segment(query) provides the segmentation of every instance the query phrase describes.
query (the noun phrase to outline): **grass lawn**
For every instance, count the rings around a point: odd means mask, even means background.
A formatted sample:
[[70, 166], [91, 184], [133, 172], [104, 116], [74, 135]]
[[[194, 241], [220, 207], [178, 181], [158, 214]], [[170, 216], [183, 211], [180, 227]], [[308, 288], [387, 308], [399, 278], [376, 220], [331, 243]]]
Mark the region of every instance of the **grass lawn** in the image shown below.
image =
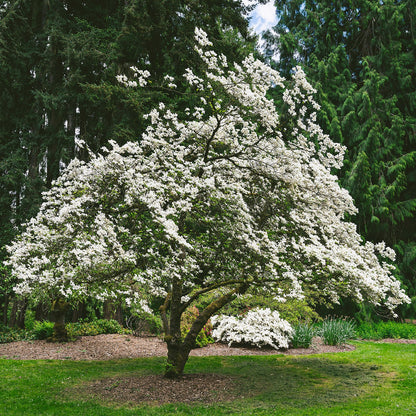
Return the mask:
[[390, 415], [416, 415], [416, 344], [377, 344], [369, 342], [356, 342], [357, 349], [353, 352], [303, 356], [191, 357], [186, 368], [186, 373], [213, 373], [233, 377], [232, 388], [235, 400], [214, 404], [197, 404], [187, 405], [178, 403], [161, 405], [118, 402], [86, 393], [86, 386], [100, 379], [113, 378], [127, 378], [159, 374], [163, 371], [164, 359], [154, 358], [108, 361], [60, 361], [52, 360], [18, 361], [0, 359], [0, 416], [25, 415], [90, 416], [125, 415], [240, 415]]

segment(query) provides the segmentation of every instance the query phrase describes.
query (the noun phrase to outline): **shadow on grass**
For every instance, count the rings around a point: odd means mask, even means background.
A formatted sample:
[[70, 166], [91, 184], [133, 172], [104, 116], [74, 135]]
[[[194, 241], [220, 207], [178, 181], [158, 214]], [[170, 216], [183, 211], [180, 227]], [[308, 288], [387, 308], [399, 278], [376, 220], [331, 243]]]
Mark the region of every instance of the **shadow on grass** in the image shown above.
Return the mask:
[[[118, 374], [116, 381], [111, 381], [112, 391], [109, 395], [107, 377], [101, 378], [103, 383], [94, 382], [94, 388], [85, 384], [76, 386], [76, 395], [84, 400], [97, 402], [105, 406], [124, 406], [133, 407], [145, 405], [157, 406], [163, 403], [186, 403], [190, 405], [213, 405], [207, 390], [227, 389], [227, 395], [220, 394], [218, 398], [221, 405], [234, 410], [241, 407], [248, 409], [260, 408], [264, 409], [271, 408], [309, 408], [347, 403], [381, 388], [393, 374], [385, 374], [380, 366], [352, 362], [345, 360], [333, 360], [320, 357], [294, 357], [270, 356], [266, 357], [216, 357], [192, 358], [187, 368], [189, 375], [198, 373], [197, 386], [191, 386], [201, 392], [193, 403], [179, 397], [190, 397], [191, 389], [188, 396], [185, 391], [180, 393], [181, 384], [177, 382], [165, 383], [163, 387], [152, 389], [152, 396], [147, 392], [145, 401], [140, 391], [151, 378], [147, 375]], [[229, 377], [226, 386], [215, 385], [215, 374]], [[102, 385], [103, 389], [98, 388]]]

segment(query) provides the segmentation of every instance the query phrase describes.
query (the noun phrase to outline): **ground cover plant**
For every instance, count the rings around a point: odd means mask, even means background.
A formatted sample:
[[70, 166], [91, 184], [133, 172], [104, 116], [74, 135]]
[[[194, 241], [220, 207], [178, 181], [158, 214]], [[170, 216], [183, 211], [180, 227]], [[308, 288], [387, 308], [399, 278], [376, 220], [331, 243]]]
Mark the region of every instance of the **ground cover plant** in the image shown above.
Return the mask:
[[48, 416], [60, 414], [71, 415], [87, 414], [91, 416], [122, 415], [277, 415], [410, 415], [416, 413], [416, 344], [379, 344], [367, 342], [356, 342], [357, 350], [348, 353], [326, 354], [294, 357], [278, 355], [267, 356], [211, 357], [190, 357], [183, 382], [163, 379], [161, 370], [163, 359], [157, 358], [86, 362], [46, 360], [28, 361], [0, 360], [0, 376], [3, 382], [0, 388], [0, 405], [3, 413], [12, 416], [32, 414]]
[[416, 325], [414, 324], [404, 323], [392, 321], [388, 321], [386, 322], [382, 321], [380, 322], [364, 322], [359, 324], [356, 329], [356, 333], [359, 338], [366, 339], [384, 339], [388, 338], [403, 339], [416, 339]]
[[[88, 322], [79, 322], [67, 324], [68, 338], [70, 341], [82, 336], [92, 336], [102, 334], [128, 334], [132, 333], [132, 330], [125, 328], [116, 321], [114, 320], [99, 319]], [[4, 343], [22, 340], [39, 340], [48, 339], [53, 336], [54, 323], [49, 321], [35, 321], [30, 325], [30, 329], [22, 329], [12, 328], [4, 326], [0, 327], [0, 343]]]

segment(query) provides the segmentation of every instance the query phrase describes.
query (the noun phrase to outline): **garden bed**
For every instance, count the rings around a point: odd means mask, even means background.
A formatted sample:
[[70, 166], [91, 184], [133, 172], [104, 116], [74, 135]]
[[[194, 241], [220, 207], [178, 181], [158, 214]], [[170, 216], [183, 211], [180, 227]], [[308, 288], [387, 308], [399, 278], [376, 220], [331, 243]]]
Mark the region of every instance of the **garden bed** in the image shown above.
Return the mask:
[[[111, 359], [167, 356], [166, 344], [157, 337], [135, 337], [130, 335], [110, 334], [92, 336], [83, 336], [73, 342], [65, 343], [50, 343], [44, 340], [22, 341], [0, 344], [0, 357], [4, 358], [24, 360], [31, 359], [90, 360], [107, 360]], [[264, 355], [279, 354], [296, 355], [350, 351], [356, 348], [350, 345], [336, 346], [327, 346], [317, 337], [310, 348], [301, 348], [277, 351], [271, 348], [250, 348], [230, 347], [224, 344], [216, 343], [192, 351], [191, 355], [195, 356], [236, 355]]]

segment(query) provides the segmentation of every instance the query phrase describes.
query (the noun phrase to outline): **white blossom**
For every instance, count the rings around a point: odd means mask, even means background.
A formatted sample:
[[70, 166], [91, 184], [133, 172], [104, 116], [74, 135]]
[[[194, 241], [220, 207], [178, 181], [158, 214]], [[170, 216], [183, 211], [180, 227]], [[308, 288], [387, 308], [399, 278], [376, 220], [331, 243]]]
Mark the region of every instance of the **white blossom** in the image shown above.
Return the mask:
[[[184, 115], [179, 116], [172, 107], [162, 102], [145, 117], [151, 122], [139, 141], [120, 146], [113, 142], [100, 154], [92, 154], [89, 162], [73, 160], [47, 193], [43, 194], [43, 203], [37, 216], [27, 223], [25, 231], [8, 247], [10, 264], [18, 281], [15, 291], [25, 295], [48, 292], [61, 294], [68, 297], [94, 296], [100, 299], [119, 297], [144, 309], [150, 296], [168, 296], [174, 284], [181, 287], [180, 302], [186, 305], [197, 294], [224, 286], [224, 289], [256, 287], [283, 300], [291, 297], [302, 298], [309, 288], [336, 303], [341, 296], [349, 296], [357, 300], [367, 299], [374, 304], [384, 304], [392, 310], [399, 304], [410, 301], [393, 275], [394, 251], [382, 244], [363, 243], [353, 224], [345, 220], [346, 214], [354, 214], [356, 209], [348, 192], [340, 187], [333, 170], [342, 166], [344, 147], [332, 141], [315, 122], [319, 105], [313, 100], [314, 91], [300, 68], [296, 68], [290, 81], [283, 79], [278, 72], [250, 56], [239, 64], [229, 65], [225, 58], [216, 54], [203, 31], [196, 29], [197, 50], [206, 68], [205, 74], [189, 68], [184, 76], [195, 96]], [[285, 129], [274, 103], [266, 94], [272, 86], [289, 107], [285, 118], [291, 118], [293, 129]], [[120, 74], [117, 78], [124, 85], [144, 85], [150, 73], [133, 67], [134, 81]]]
[[289, 342], [293, 334], [293, 330], [290, 324], [285, 320], [281, 319], [279, 313], [266, 308], [267, 309], [256, 309], [248, 311], [247, 314], [240, 318], [224, 315], [211, 317], [211, 321], [214, 327], [212, 335], [215, 340], [227, 343], [230, 347], [233, 344], [248, 344], [259, 347], [266, 346], [270, 346], [276, 349], [282, 348], [286, 349], [289, 348]]

